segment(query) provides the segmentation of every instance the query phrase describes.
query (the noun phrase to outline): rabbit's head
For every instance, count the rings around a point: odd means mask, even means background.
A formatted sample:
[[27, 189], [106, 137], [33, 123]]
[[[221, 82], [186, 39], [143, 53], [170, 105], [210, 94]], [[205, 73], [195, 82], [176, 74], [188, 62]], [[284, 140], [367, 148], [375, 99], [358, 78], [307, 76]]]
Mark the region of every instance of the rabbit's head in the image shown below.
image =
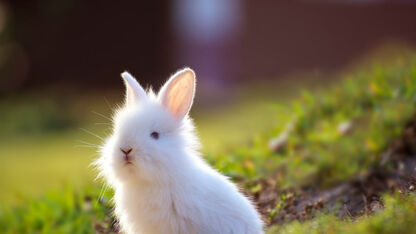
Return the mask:
[[192, 133], [193, 125], [188, 116], [194, 97], [196, 80], [194, 72], [189, 67], [177, 72], [166, 82], [157, 95], [150, 91], [146, 92], [134, 78], [127, 72], [122, 73], [126, 88], [125, 104], [114, 113], [113, 133], [107, 140], [102, 149], [102, 155], [98, 163], [102, 172], [106, 176], [110, 183], [127, 183], [139, 180], [143, 182], [154, 182], [158, 179], [168, 176], [169, 171], [178, 171], [183, 163], [182, 155], [187, 151], [193, 151], [197, 145], [197, 139]]

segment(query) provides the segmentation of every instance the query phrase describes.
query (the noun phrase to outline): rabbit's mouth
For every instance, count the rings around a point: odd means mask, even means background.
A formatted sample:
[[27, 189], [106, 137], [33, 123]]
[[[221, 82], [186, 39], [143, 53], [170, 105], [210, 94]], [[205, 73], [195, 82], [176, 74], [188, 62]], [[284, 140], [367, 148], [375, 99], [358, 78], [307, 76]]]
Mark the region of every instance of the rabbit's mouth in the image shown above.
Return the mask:
[[129, 165], [134, 165], [134, 164], [131, 159], [123, 159], [124, 165], [128, 166]]
[[124, 165], [128, 166], [130, 165], [134, 165], [133, 160], [133, 158], [129, 155], [124, 155], [122, 160], [123, 160]]

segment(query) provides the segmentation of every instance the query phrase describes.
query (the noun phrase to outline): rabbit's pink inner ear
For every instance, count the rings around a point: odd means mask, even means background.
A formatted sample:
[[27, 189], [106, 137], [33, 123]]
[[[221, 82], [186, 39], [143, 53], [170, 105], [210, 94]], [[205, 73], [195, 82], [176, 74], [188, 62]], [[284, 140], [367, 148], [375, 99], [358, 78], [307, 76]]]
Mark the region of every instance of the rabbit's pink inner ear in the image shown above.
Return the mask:
[[168, 81], [167, 86], [162, 88], [162, 103], [176, 118], [181, 119], [185, 117], [189, 111], [193, 102], [195, 86], [195, 77], [194, 73], [191, 69], [187, 68], [177, 73]]

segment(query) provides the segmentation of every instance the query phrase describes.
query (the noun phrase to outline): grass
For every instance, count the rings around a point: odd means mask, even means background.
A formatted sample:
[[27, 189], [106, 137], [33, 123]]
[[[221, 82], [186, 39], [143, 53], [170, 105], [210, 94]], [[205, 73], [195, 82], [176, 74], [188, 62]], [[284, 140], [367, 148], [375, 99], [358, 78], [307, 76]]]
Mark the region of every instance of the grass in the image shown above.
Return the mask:
[[[238, 177], [260, 177], [278, 168], [281, 173], [278, 180], [282, 187], [291, 187], [315, 183], [324, 186], [329, 186], [355, 176], [359, 176], [380, 162], [382, 153], [388, 146], [389, 142], [402, 133], [405, 125], [413, 116], [415, 112], [416, 90], [416, 60], [414, 56], [405, 61], [399, 61], [387, 67], [380, 67], [376, 66], [369, 72], [358, 73], [351, 77], [347, 77], [341, 84], [325, 92], [314, 93], [304, 92], [302, 96], [292, 104], [291, 120], [285, 124], [280, 123], [273, 129], [254, 139], [253, 144], [245, 147], [238, 148], [229, 155], [219, 155], [211, 162], [225, 172]], [[283, 133], [288, 135], [281, 149], [274, 151], [267, 147], [267, 141]], [[340, 130], [341, 125], [351, 126], [344, 132]]]
[[[96, 232], [94, 225], [100, 222], [106, 222], [111, 226], [111, 222], [109, 214], [111, 211], [108, 200], [109, 195], [98, 196], [100, 190], [96, 187], [92, 186], [82, 190], [78, 189], [74, 191], [71, 187], [67, 187], [64, 192], [58, 192], [50, 193], [39, 199], [26, 199], [25, 205], [13, 208], [6, 206], [0, 210], [0, 230], [4, 233], [92, 233]], [[104, 228], [108, 228], [106, 225]]]
[[[25, 200], [25, 196], [34, 195], [40, 195], [45, 193], [45, 191], [62, 188], [62, 184], [70, 184], [75, 188], [79, 188], [91, 182], [94, 177], [94, 173], [88, 166], [93, 159], [93, 150], [74, 147], [78, 144], [75, 139], [80, 139], [80, 133], [68, 132], [64, 134], [60, 133], [51, 133], [35, 139], [29, 138], [16, 138], [4, 140], [0, 145], [0, 162], [1, 160], [0, 169], [2, 175], [0, 179], [0, 186], [3, 188], [0, 197], [2, 203], [18, 203]], [[85, 134], [81, 136], [85, 138]]]
[[[347, 179], [354, 175], [360, 175], [381, 161], [381, 153], [387, 148], [390, 141], [402, 133], [404, 126], [411, 118], [415, 111], [414, 105], [416, 90], [416, 69], [414, 61], [390, 67], [375, 67], [371, 73], [358, 74], [356, 77], [347, 79], [342, 86], [322, 95], [315, 95], [305, 94], [295, 105], [295, 117], [294, 129], [288, 140], [287, 151], [281, 156], [286, 157], [297, 157], [301, 161], [300, 165], [287, 164], [288, 175], [285, 179], [286, 183], [304, 183], [308, 178], [312, 178], [324, 185]], [[340, 125], [347, 122], [352, 125], [348, 133], [343, 133], [339, 130]]]
[[[386, 65], [375, 65], [370, 69], [363, 69], [345, 77], [342, 81], [324, 92], [303, 92], [300, 98], [289, 105], [278, 106], [272, 98], [260, 105], [253, 98], [241, 99], [241, 104], [230, 109], [226, 107], [211, 113], [199, 110], [194, 114], [209, 162], [219, 170], [235, 179], [253, 180], [267, 176], [277, 171], [276, 182], [283, 188], [310, 186], [328, 187], [354, 177], [361, 176], [371, 169], [379, 166], [383, 154], [393, 139], [401, 134], [406, 123], [415, 116], [416, 90], [416, 55], [408, 55]], [[4, 138], [0, 144], [0, 171], [5, 175], [0, 180], [0, 185], [8, 190], [24, 188], [25, 194], [40, 194], [47, 188], [58, 186], [65, 180], [70, 179], [66, 192], [52, 193], [40, 199], [22, 197], [16, 208], [5, 204], [0, 212], [0, 230], [14, 232], [43, 232], [90, 233], [95, 231], [93, 224], [106, 229], [111, 223], [108, 214], [111, 206], [108, 202], [111, 192], [106, 192], [100, 200], [100, 187], [89, 185], [94, 175], [88, 167], [93, 149], [74, 148], [78, 139], [94, 143], [100, 142], [82, 131], [73, 131], [69, 128], [40, 135], [34, 130], [32, 137], [15, 136]], [[364, 216], [351, 220], [341, 220], [328, 211], [318, 213], [315, 219], [304, 222], [294, 222], [269, 228], [269, 233], [391, 233], [416, 231], [413, 224], [416, 217], [416, 195], [387, 194], [383, 197], [385, 209], [371, 216]], [[270, 140], [279, 136], [282, 140], [280, 146], [272, 150], [269, 146]], [[84, 127], [100, 134], [104, 133], [105, 126], [88, 125]], [[40, 122], [45, 124], [41, 131], [50, 128], [60, 128], [61, 124], [48, 125], [48, 121]], [[1, 198], [7, 200], [13, 195], [3, 193]], [[30, 123], [25, 129], [30, 129], [39, 125]], [[271, 213], [278, 213], [281, 206], [277, 206]], [[78, 121], [63, 122], [70, 126]], [[257, 189], [249, 186], [248, 191]]]

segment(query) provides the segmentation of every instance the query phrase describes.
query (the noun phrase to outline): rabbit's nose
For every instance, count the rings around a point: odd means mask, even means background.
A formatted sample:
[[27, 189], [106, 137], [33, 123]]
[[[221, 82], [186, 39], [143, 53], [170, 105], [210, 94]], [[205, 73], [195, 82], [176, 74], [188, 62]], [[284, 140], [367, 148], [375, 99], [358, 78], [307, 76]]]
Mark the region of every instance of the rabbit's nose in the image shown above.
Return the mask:
[[124, 149], [120, 147], [120, 150], [127, 156], [132, 150], [132, 148]]

